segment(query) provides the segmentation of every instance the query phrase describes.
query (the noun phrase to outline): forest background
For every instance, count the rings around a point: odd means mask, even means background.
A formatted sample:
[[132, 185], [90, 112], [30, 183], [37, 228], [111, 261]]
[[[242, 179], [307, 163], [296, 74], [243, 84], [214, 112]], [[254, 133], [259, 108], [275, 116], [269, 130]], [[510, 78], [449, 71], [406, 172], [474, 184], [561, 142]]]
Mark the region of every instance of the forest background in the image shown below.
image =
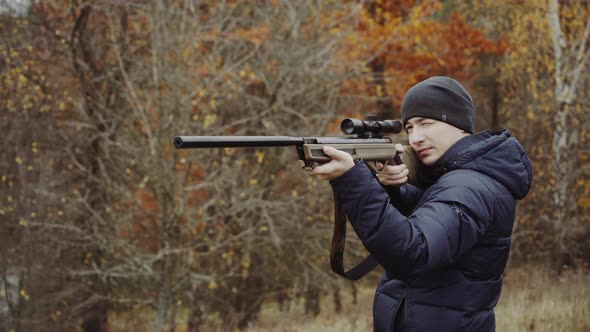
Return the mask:
[[[516, 326], [507, 319], [519, 320], [522, 330], [538, 330], [551, 321], [553, 331], [590, 329], [590, 322], [573, 318], [589, 316], [588, 265], [590, 258], [590, 111], [590, 3], [576, 0], [415, 1], [275, 0], [242, 1], [176, 0], [50, 0], [26, 2], [0, 0], [0, 9], [0, 276], [0, 331], [99, 331], [130, 330], [177, 331], [263, 329], [264, 317], [288, 317], [299, 304], [306, 324], [323, 319], [327, 326], [361, 311], [370, 325], [370, 301], [363, 303], [358, 298], [376, 285], [379, 271], [353, 285], [329, 272], [328, 256], [333, 214], [330, 185], [315, 180], [301, 169], [291, 148], [175, 150], [171, 140], [177, 135], [269, 135], [314, 136], [338, 135], [339, 122], [346, 117], [363, 118], [374, 112], [382, 119], [398, 119], [401, 99], [410, 85], [435, 74], [458, 78], [472, 93], [477, 109], [477, 130], [508, 128], [522, 142], [532, 160], [535, 174], [532, 191], [518, 206], [506, 285], [525, 293], [507, 293], [501, 298], [524, 308], [499, 308], [499, 326]], [[553, 317], [540, 310], [533, 318], [526, 309], [542, 299], [566, 308]], [[362, 247], [351, 234], [347, 251], [352, 261], [365, 255]], [[279, 331], [290, 324], [281, 318], [273, 328]], [[276, 313], [265, 316], [269, 305], [278, 304]], [[539, 292], [529, 290], [542, 279]], [[337, 330], [362, 328], [351, 325]], [[285, 330], [304, 329], [295, 325]]]

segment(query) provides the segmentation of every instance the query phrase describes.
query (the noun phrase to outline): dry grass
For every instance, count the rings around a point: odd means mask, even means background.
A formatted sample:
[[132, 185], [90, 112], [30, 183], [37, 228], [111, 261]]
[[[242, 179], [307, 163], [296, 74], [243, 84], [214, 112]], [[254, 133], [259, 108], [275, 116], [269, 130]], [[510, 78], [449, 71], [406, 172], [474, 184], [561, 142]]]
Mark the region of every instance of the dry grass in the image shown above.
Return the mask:
[[[575, 271], [566, 273], [559, 277], [554, 276], [545, 268], [527, 266], [508, 270], [505, 280], [503, 292], [496, 310], [497, 332], [522, 332], [526, 331], [551, 332], [565, 331], [570, 332], [590, 331], [590, 272]], [[242, 332], [255, 332], [259, 331], [278, 332], [304, 331], [321, 332], [372, 331], [372, 305], [373, 289], [368, 287], [358, 290], [358, 303], [353, 306], [351, 294], [343, 292], [342, 297], [343, 309], [341, 313], [335, 313], [331, 297], [327, 297], [322, 300], [322, 311], [318, 317], [314, 318], [304, 315], [303, 303], [293, 303], [289, 310], [281, 312], [275, 303], [268, 303], [263, 308], [259, 321], [250, 326]], [[152, 331], [149, 326], [153, 317], [144, 313], [140, 315], [133, 314], [111, 315], [111, 332], [126, 331]], [[176, 326], [176, 331], [181, 332], [187, 331], [185, 322], [179, 321]], [[220, 328], [209, 327], [205, 331], [224, 331]]]
[[496, 310], [497, 331], [522, 332], [526, 331], [577, 332], [590, 331], [590, 271], [574, 271], [566, 272], [560, 277], [553, 276], [547, 269], [528, 266], [523, 268], [509, 270], [505, 279], [504, 290]]
[[[529, 266], [519, 268], [514, 268], [509, 270], [505, 279], [504, 288], [500, 301], [496, 309], [497, 332], [522, 332], [526, 331], [549, 332], [565, 331], [570, 332], [590, 332], [590, 273], [586, 271], [567, 272], [560, 277], [552, 276], [548, 269]], [[290, 331], [328, 332], [335, 331], [372, 331], [372, 316], [371, 312], [373, 289], [365, 289], [359, 293], [359, 302], [356, 306], [348, 305], [343, 313], [338, 315], [328, 312], [331, 308], [328, 300], [326, 309], [315, 319], [307, 318], [301, 314], [301, 310], [284, 314], [271, 309], [264, 312], [259, 322], [247, 330], [247, 332], [264, 331], [271, 331], [275, 332]]]
[[270, 332], [289, 332], [302, 331], [341, 332], [372, 331], [372, 306], [374, 289], [366, 288], [358, 289], [358, 301], [356, 305], [352, 305], [352, 298], [351, 294], [343, 292], [342, 297], [343, 310], [339, 313], [335, 313], [333, 302], [331, 297], [322, 299], [321, 312], [317, 317], [313, 318], [304, 314], [303, 303], [297, 303], [286, 312], [280, 312], [277, 306], [272, 304], [265, 307], [258, 322], [244, 331], [249, 332], [261, 331]]

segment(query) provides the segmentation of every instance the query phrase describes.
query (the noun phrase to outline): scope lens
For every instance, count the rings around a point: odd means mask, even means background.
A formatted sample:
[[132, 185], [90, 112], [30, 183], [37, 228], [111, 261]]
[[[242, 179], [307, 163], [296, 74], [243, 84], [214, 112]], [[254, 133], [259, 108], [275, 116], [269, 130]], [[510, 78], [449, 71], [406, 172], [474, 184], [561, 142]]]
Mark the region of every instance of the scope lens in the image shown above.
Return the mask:
[[364, 121], [356, 119], [346, 119], [342, 121], [341, 125], [341, 129], [344, 134], [358, 134], [363, 132], [365, 126]]

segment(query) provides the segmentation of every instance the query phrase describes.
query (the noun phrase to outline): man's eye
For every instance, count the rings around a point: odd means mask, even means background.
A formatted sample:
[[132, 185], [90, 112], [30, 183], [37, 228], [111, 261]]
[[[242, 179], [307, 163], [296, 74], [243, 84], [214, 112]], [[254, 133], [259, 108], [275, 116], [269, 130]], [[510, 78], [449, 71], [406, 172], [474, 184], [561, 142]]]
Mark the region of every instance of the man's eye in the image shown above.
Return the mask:
[[407, 126], [406, 129], [407, 132], [410, 132], [413, 127], [411, 126]]

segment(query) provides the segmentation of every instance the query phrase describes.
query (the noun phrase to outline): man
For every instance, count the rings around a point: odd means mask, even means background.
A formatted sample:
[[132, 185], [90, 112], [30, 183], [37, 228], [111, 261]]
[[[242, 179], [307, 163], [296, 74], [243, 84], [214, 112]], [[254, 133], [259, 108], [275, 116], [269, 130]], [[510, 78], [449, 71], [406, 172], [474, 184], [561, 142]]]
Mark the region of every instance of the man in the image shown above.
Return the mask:
[[[523, 198], [529, 191], [532, 179], [531, 164], [521, 144], [506, 130], [498, 132], [483, 131], [474, 135], [474, 109], [472, 98], [459, 82], [449, 77], [432, 77], [413, 86], [405, 95], [402, 105], [402, 121], [411, 145], [421, 164], [419, 172], [420, 187], [407, 184], [407, 170], [404, 165], [388, 166], [375, 178], [363, 162], [354, 162], [349, 154], [329, 147], [323, 149], [332, 158], [331, 162], [314, 168], [312, 173], [319, 178], [329, 180], [335, 192], [342, 200], [345, 211], [355, 231], [367, 249], [386, 271], [376, 290], [373, 309], [374, 331], [495, 331], [494, 308], [500, 295], [503, 275], [509, 253], [516, 201]], [[389, 196], [382, 186], [400, 186]]]

